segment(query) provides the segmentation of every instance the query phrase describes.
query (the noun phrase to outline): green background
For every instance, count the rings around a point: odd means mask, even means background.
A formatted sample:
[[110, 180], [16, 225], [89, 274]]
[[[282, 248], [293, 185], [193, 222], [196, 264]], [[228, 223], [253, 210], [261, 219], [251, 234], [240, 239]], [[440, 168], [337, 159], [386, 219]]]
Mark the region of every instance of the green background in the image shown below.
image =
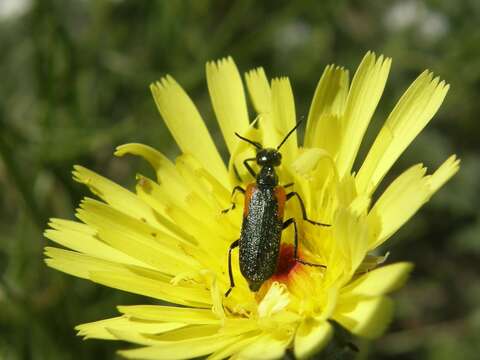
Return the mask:
[[[317, 82], [325, 66], [333, 62], [354, 70], [368, 49], [394, 58], [388, 84], [365, 141], [367, 146], [400, 95], [421, 71], [428, 68], [451, 84], [451, 89], [438, 115], [401, 158], [391, 173], [391, 178], [414, 163], [423, 162], [432, 170], [453, 152], [463, 158], [460, 173], [387, 243], [391, 261], [408, 260], [417, 264], [408, 285], [394, 296], [397, 306], [395, 318], [386, 335], [374, 343], [355, 342], [361, 347], [361, 357], [372, 359], [477, 359], [480, 352], [480, 224], [479, 220], [480, 166], [479, 156], [480, 72], [480, 4], [479, 0], [385, 1], [139, 1], [2, 0], [0, 15], [0, 359], [116, 359], [115, 350], [129, 345], [97, 340], [82, 341], [74, 332], [73, 325], [116, 315], [115, 304], [146, 303], [144, 298], [95, 285], [45, 267], [42, 251], [47, 242], [41, 235], [49, 217], [72, 218], [75, 206], [89, 191], [70, 180], [72, 164], [83, 164], [130, 188], [136, 172], [150, 173], [146, 165], [132, 158], [115, 159], [112, 154], [115, 146], [128, 142], [141, 142], [154, 146], [173, 158], [179, 152], [160, 119], [147, 86], [168, 72], [174, 76], [196, 101], [221, 149], [225, 150], [210, 107], [204, 74], [204, 62], [232, 54], [241, 72], [262, 65], [270, 76], [289, 75], [294, 90], [298, 116], [306, 114]], [[17, 1], [26, 7], [9, 14], [7, 5]]]

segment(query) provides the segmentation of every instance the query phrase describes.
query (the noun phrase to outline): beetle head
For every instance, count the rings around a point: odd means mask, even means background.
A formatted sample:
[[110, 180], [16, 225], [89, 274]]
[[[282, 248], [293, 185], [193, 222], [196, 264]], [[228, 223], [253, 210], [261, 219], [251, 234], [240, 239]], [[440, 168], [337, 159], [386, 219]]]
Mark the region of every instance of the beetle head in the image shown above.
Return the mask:
[[257, 151], [256, 157], [256, 161], [258, 165], [263, 166], [270, 166], [275, 167], [280, 165], [281, 163], [282, 158], [281, 154], [278, 150], [271, 148], [265, 148]]

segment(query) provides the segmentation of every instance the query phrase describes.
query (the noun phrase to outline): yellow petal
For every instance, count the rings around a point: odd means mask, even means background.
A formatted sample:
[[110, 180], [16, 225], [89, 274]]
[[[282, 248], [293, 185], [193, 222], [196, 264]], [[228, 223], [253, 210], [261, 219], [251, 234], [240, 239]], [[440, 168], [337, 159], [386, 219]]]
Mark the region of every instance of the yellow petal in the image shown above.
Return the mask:
[[201, 284], [190, 284], [183, 286], [170, 284], [171, 277], [160, 272], [144, 267], [125, 265], [107, 261], [75, 252], [55, 248], [47, 247], [44, 251], [49, 258], [45, 260], [48, 265], [56, 269], [75, 276], [91, 280], [98, 283], [114, 288], [182, 305], [196, 307], [202, 307], [207, 308], [211, 306], [211, 299], [209, 291]]
[[337, 153], [341, 135], [340, 118], [342, 116], [348, 91], [349, 80], [348, 71], [333, 65], [329, 65], [325, 69], [315, 91], [313, 99], [310, 107], [305, 134], [305, 139], [304, 143], [305, 147], [317, 147], [327, 150], [333, 157]]
[[202, 200], [202, 206], [204, 207], [203, 215], [207, 215], [204, 211], [212, 211], [217, 214], [221, 210], [220, 205], [212, 194], [211, 191], [210, 184], [205, 181], [205, 179], [199, 176], [198, 170], [203, 169], [200, 164], [192, 155], [184, 154], [176, 158], [176, 167], [180, 175], [183, 179], [189, 191], [189, 197], [193, 192], [195, 197]]
[[174, 165], [166, 156], [154, 149], [146, 145], [134, 143], [126, 144], [117, 147], [114, 155], [120, 157], [129, 154], [137, 155], [145, 159], [152, 167], [156, 173], [158, 182], [168, 184], [172, 191], [181, 196], [185, 191], [181, 185], [183, 182]]
[[45, 261], [47, 265], [58, 270], [74, 276], [86, 279], [90, 279], [90, 271], [123, 271], [124, 265], [115, 262], [109, 261], [92, 256], [82, 254], [72, 251], [51, 247], [45, 247], [45, 255], [48, 257]]
[[374, 53], [369, 52], [363, 59], [355, 74], [349, 91], [343, 116], [343, 126], [344, 130], [342, 138], [342, 142], [337, 160], [338, 170], [341, 178], [350, 172], [365, 132], [375, 109], [381, 97], [388, 75], [391, 63], [391, 59], [381, 56], [377, 59]]
[[248, 126], [249, 122], [244, 90], [240, 74], [232, 58], [228, 57], [214, 62], [207, 62], [206, 67], [207, 83], [213, 108], [229, 151], [232, 153], [236, 143], [240, 140], [233, 134], [236, 132], [242, 133]]
[[333, 334], [333, 329], [329, 322], [325, 321], [320, 322], [309, 318], [302, 322], [298, 328], [295, 336], [294, 345], [294, 351], [296, 359], [303, 359], [308, 358], [318, 352], [328, 344]]
[[259, 335], [253, 335], [249, 334], [239, 338], [235, 343], [229, 345], [215, 352], [208, 357], [207, 360], [219, 360], [227, 358], [239, 352], [244, 348], [250, 344], [258, 339]]
[[372, 339], [376, 338], [382, 335], [391, 320], [393, 313], [393, 302], [388, 297], [377, 297], [363, 300], [362, 298], [353, 298], [345, 299], [343, 304], [339, 305], [333, 318], [354, 334], [365, 338]]
[[[360, 266], [357, 270], [357, 273], [366, 273], [376, 268], [380, 265], [384, 263], [386, 261], [390, 254], [389, 252], [386, 252], [385, 255], [376, 256], [371, 254], [367, 254], [367, 255]], [[370, 229], [370, 225], [369, 223], [369, 227]]]
[[222, 337], [217, 334], [212, 336], [193, 337], [177, 341], [155, 341], [158, 345], [128, 350], [120, 351], [119, 354], [126, 358], [151, 360], [156, 360], [161, 359], [166, 360], [185, 359], [194, 358], [206, 355], [237, 342], [240, 337]]
[[202, 273], [207, 279], [210, 289], [212, 305], [212, 311], [217, 317], [223, 321], [226, 317], [223, 304], [223, 292], [221, 292], [219, 288], [216, 274], [212, 271], [208, 270], [203, 270]]
[[443, 186], [450, 178], [458, 172], [460, 163], [460, 159], [457, 159], [455, 155], [451, 155], [428, 179], [427, 178], [429, 187], [432, 193], [436, 192], [439, 188]]
[[413, 268], [413, 263], [402, 262], [381, 267], [366, 273], [347, 286], [342, 289], [342, 294], [349, 296], [355, 295], [376, 296], [383, 295], [393, 291], [402, 286], [407, 279], [409, 274]]
[[[368, 215], [370, 224], [379, 230], [379, 234], [371, 234], [369, 248], [372, 249], [378, 246], [392, 235], [407, 221], [411, 218], [422, 205], [428, 201], [432, 194], [458, 171], [459, 167], [459, 162], [453, 155], [443, 163], [435, 173], [430, 176], [425, 176], [426, 170], [421, 164], [413, 166], [394, 180], [377, 201]], [[375, 226], [376, 222], [380, 222], [381, 226]]]
[[128, 269], [128, 271], [121, 272], [98, 271], [90, 272], [89, 277], [92, 281], [117, 289], [146, 296], [169, 302], [187, 306], [200, 307], [211, 307], [211, 299], [208, 290], [199, 286], [186, 286], [174, 285], [157, 279], [154, 273], [150, 272], [142, 271], [138, 269]]
[[[194, 217], [192, 213], [176, 207], [172, 205], [168, 210], [169, 215], [178, 226], [182, 227], [197, 241], [200, 248], [208, 251], [211, 253], [211, 257], [216, 258], [218, 262], [220, 256], [225, 255], [226, 245], [232, 238], [229, 232], [218, 230], [222, 228], [217, 227], [217, 220], [211, 222], [212, 217], [206, 217], [210, 219], [210, 221], [208, 221]], [[216, 216], [220, 217], [221, 213]]]
[[[238, 177], [244, 181], [242, 182], [251, 182], [252, 178], [251, 174], [248, 172], [243, 163], [244, 160], [248, 158], [255, 158], [255, 152], [253, 146], [244, 141], [238, 141], [236, 146], [230, 157], [228, 166], [229, 170], [229, 176], [231, 185], [238, 184]], [[254, 127], [257, 121], [253, 121], [244, 133], [239, 133], [244, 137], [253, 141], [259, 142], [261, 140], [259, 137], [259, 131]], [[251, 163], [254, 167], [255, 170], [255, 165]]]
[[243, 348], [243, 350], [238, 353], [238, 358], [248, 360], [272, 360], [277, 359], [282, 357], [290, 341], [290, 337], [276, 337], [271, 334], [267, 334], [260, 336], [254, 341]]
[[161, 322], [150, 321], [131, 319], [126, 316], [119, 316], [121, 317], [112, 318], [79, 325], [74, 328], [78, 331], [78, 335], [84, 337], [84, 339], [88, 339], [92, 338], [110, 340], [118, 340], [109, 329], [118, 330], [127, 330], [135, 332], [150, 334], [157, 334], [181, 328], [185, 326], [185, 323]]
[[182, 238], [174, 237], [159, 229], [154, 228], [143, 222], [139, 221], [119, 212], [105, 204], [92, 200], [87, 200], [82, 202], [81, 209], [78, 210], [77, 215], [82, 220], [96, 229], [98, 238], [125, 254], [142, 262], [143, 265], [148, 264], [149, 266], [168, 274], [174, 275], [180, 272], [192, 271], [200, 268], [199, 264], [195, 259], [184, 252], [180, 246], [182, 244], [189, 247], [190, 243]]
[[439, 78], [433, 79], [433, 74], [425, 71], [412, 84], [401, 98], [387, 119], [370, 150], [357, 176], [357, 188], [360, 193], [364, 193], [371, 194], [376, 188], [391, 167], [407, 147], [433, 117], [442, 103], [448, 91], [449, 87], [444, 81], [440, 82]]
[[190, 243], [196, 244], [197, 242], [187, 231], [173, 221], [168, 214], [168, 210], [173, 204], [185, 210], [189, 208], [186, 199], [182, 199], [177, 193], [169, 191], [170, 190], [145, 177], [141, 176], [137, 176], [137, 183], [136, 188], [137, 196], [152, 208], [155, 212], [156, 219], [160, 225], [160, 229], [164, 230], [168, 234], [177, 238], [181, 241], [184, 240]]
[[315, 181], [318, 173], [312, 174], [319, 166], [319, 161], [326, 160], [327, 167], [324, 162], [323, 165], [322, 169], [327, 168], [326, 172], [332, 171], [337, 179], [337, 175], [335, 165], [333, 159], [328, 152], [323, 149], [319, 148], [309, 148], [304, 150], [297, 158], [292, 164], [292, 168], [297, 172], [307, 178]]
[[131, 234], [131, 236], [149, 237], [154, 238], [159, 242], [171, 247], [177, 247], [181, 244], [187, 246], [194, 244], [193, 240], [189, 237], [182, 237], [183, 233], [178, 232], [174, 233], [178, 236], [172, 236], [164, 232], [158, 227], [153, 226], [145, 221], [138, 220], [118, 211], [106, 204], [92, 199], [87, 198], [82, 201], [79, 209], [77, 209], [77, 217], [84, 222], [94, 228], [96, 232], [103, 229], [115, 229], [126, 234]]
[[223, 183], [228, 184], [228, 178], [225, 166], [211, 137], [198, 111], [192, 101], [178, 83], [169, 75], [155, 83], [150, 86], [152, 93], [158, 109], [171, 133], [183, 153], [187, 153], [194, 154], [203, 165], [207, 169]]
[[182, 174], [181, 169], [183, 168], [188, 171], [191, 177], [190, 181], [193, 183], [194, 181], [199, 184], [193, 184], [193, 186], [189, 186], [190, 182], [187, 183], [187, 186], [191, 192], [194, 186], [200, 194], [208, 202], [214, 201], [215, 202], [230, 202], [231, 189], [220, 183], [216, 177], [209, 173], [194, 156], [185, 153], [176, 159], [176, 166], [180, 174]]
[[136, 319], [177, 323], [196, 324], [219, 324], [219, 318], [209, 309], [188, 308], [172, 306], [148, 305], [134, 305], [132, 306], [118, 306], [118, 310], [122, 313]]
[[154, 213], [150, 207], [142, 201], [134, 194], [126, 189], [104, 177], [92, 171], [81, 166], [75, 165], [73, 170], [74, 180], [87, 185], [92, 192], [106, 202], [119, 211], [137, 219], [142, 219], [150, 223], [157, 223]]
[[249, 71], [245, 76], [248, 90], [254, 106], [258, 114], [258, 123], [262, 136], [262, 143], [264, 147], [276, 147], [281, 140], [281, 134], [279, 134], [273, 119], [272, 108], [272, 93], [268, 79], [263, 68], [259, 68]]
[[49, 239], [65, 247], [91, 256], [95, 256], [105, 260], [122, 263], [136, 265], [144, 265], [143, 263], [113, 248], [99, 240], [96, 236], [96, 231], [88, 226], [83, 224], [72, 221], [59, 219], [51, 219], [49, 225], [54, 229], [49, 229], [45, 231], [44, 236]]
[[258, 306], [258, 315], [261, 317], [270, 317], [275, 314], [286, 308], [290, 301], [289, 293], [285, 284], [282, 284], [277, 282], [273, 282], [268, 291]]
[[[293, 129], [296, 124], [296, 119], [295, 106], [293, 94], [289, 79], [286, 77], [272, 79], [271, 92], [272, 90], [272, 113], [273, 119], [277, 132], [282, 140], [287, 135], [289, 131]], [[296, 157], [298, 149], [297, 144], [297, 135], [295, 131], [282, 146], [282, 150], [283, 160], [285, 164], [289, 164], [293, 162]]]
[[410, 168], [393, 181], [377, 201], [373, 207], [369, 214], [369, 220], [373, 221], [377, 216], [381, 222], [380, 233], [370, 240], [370, 249], [374, 248], [381, 244], [405, 223], [423, 204], [427, 202], [430, 195], [430, 191], [425, 177], [426, 169], [420, 163]]
[[267, 113], [271, 112], [271, 91], [269, 82], [264, 70], [262, 67], [261, 67], [248, 71], [245, 75], [246, 82], [250, 97], [256, 110], [258, 114]]
[[158, 241], [156, 236], [145, 236], [128, 234], [117, 229], [105, 228], [98, 231], [99, 237], [108, 244], [128, 255], [164, 273], [174, 276], [179, 273], [183, 272], [192, 271], [200, 268], [199, 263], [194, 259], [186, 254], [177, 247], [172, 247]]
[[366, 255], [368, 243], [368, 230], [365, 216], [360, 216], [354, 213], [349, 209], [339, 208], [333, 222], [333, 237], [336, 243], [336, 247], [339, 252], [337, 255], [340, 259], [345, 259], [344, 270], [347, 273], [352, 275], [361, 263]]

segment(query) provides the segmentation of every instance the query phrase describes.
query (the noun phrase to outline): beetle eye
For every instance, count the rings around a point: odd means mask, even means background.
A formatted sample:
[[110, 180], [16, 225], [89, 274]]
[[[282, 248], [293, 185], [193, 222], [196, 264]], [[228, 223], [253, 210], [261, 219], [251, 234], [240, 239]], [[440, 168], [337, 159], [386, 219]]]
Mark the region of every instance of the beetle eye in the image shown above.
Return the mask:
[[280, 165], [282, 157], [281, 153], [279, 152], [275, 152], [273, 158], [276, 165]]

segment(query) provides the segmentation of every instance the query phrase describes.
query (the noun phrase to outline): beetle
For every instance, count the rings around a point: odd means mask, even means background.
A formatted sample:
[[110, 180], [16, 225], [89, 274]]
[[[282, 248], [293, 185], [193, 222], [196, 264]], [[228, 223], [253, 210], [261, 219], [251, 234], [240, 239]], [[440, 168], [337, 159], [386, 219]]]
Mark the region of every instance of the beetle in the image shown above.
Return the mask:
[[[285, 203], [293, 197], [298, 199], [302, 214], [303, 220], [315, 225], [326, 226], [330, 225], [310, 220], [307, 216], [304, 203], [300, 195], [294, 191], [286, 193], [285, 189], [293, 185], [292, 183], [283, 186], [279, 184], [278, 177], [275, 168], [281, 165], [282, 156], [279, 150], [289, 137], [301, 125], [302, 119], [287, 134], [276, 148], [263, 148], [261, 144], [235, 133], [238, 138], [256, 147], [256, 157], [244, 159], [243, 164], [250, 174], [255, 178], [255, 182], [250, 183], [245, 189], [240, 186], [235, 186], [231, 192], [232, 199], [236, 192], [243, 193], [245, 197], [243, 212], [243, 219], [240, 237], [230, 245], [228, 252], [228, 267], [230, 287], [225, 294], [226, 298], [235, 286], [232, 270], [232, 251], [239, 246], [240, 271], [248, 282], [250, 290], [254, 292], [258, 291], [263, 283], [276, 273], [278, 262], [282, 231], [290, 225], [294, 225], [294, 260], [302, 264], [326, 268], [326, 265], [308, 263], [298, 257], [298, 232], [296, 220], [292, 217], [283, 222]], [[260, 168], [258, 175], [249, 163], [255, 161]], [[225, 213], [235, 208], [233, 200], [231, 207], [221, 211]]]

